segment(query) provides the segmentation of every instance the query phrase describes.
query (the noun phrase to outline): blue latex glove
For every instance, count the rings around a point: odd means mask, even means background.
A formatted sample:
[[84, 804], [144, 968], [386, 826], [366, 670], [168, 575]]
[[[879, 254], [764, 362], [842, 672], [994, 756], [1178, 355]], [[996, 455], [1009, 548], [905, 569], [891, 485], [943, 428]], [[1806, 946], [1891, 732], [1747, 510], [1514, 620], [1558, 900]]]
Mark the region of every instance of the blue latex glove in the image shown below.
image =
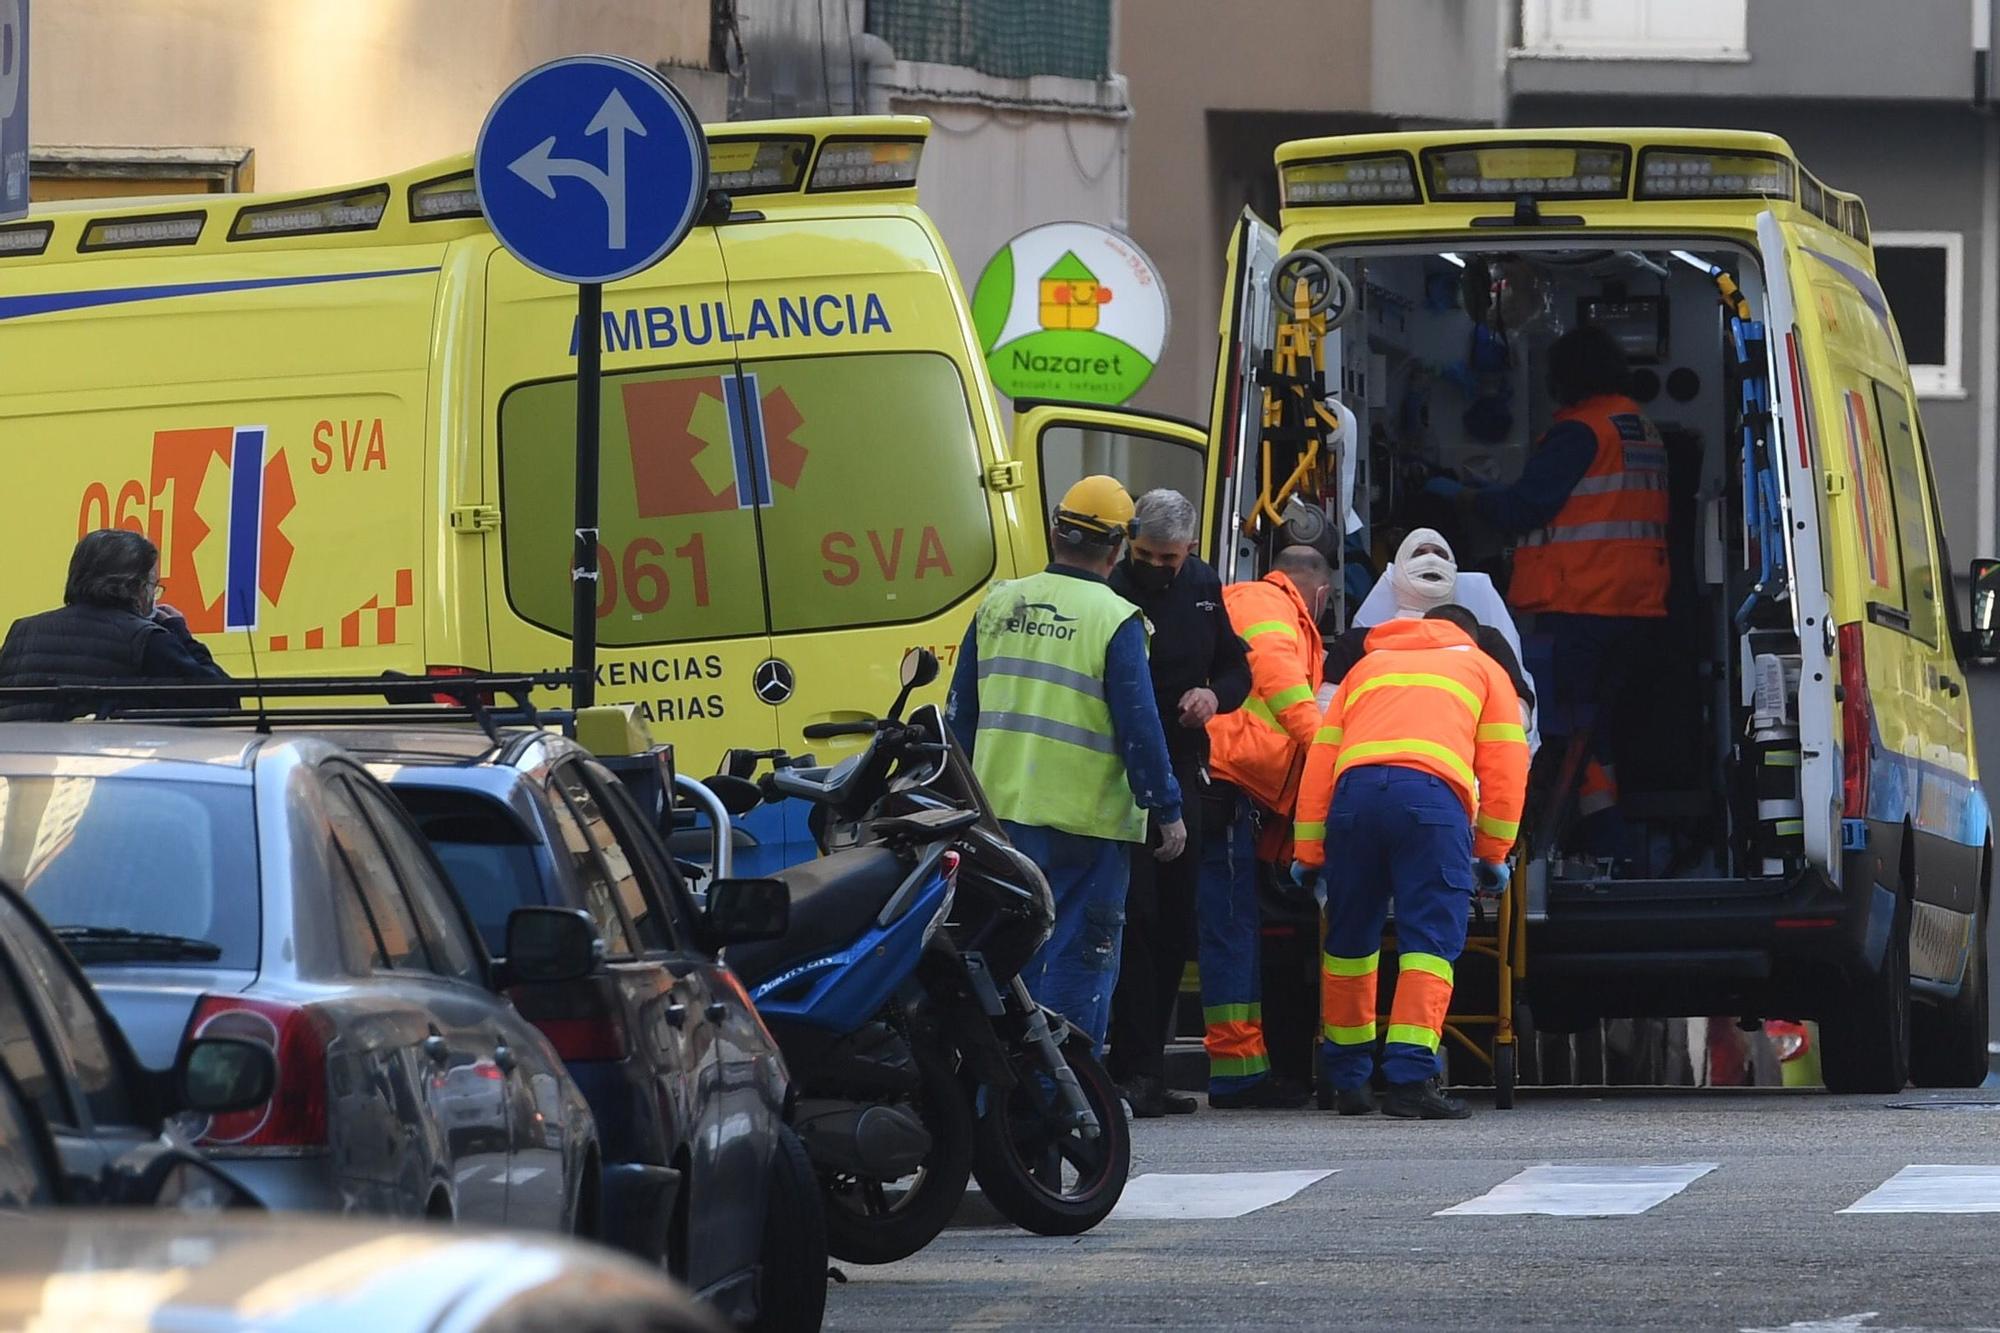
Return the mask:
[[1446, 501], [1454, 501], [1465, 489], [1464, 484], [1455, 479], [1447, 476], [1435, 476], [1426, 481], [1422, 489], [1424, 493]]
[[1476, 861], [1474, 867], [1476, 884], [1479, 892], [1487, 896], [1498, 897], [1509, 880], [1509, 870], [1504, 862]]
[[1311, 889], [1320, 877], [1320, 869], [1295, 860], [1290, 867], [1290, 876], [1293, 882], [1303, 889]]

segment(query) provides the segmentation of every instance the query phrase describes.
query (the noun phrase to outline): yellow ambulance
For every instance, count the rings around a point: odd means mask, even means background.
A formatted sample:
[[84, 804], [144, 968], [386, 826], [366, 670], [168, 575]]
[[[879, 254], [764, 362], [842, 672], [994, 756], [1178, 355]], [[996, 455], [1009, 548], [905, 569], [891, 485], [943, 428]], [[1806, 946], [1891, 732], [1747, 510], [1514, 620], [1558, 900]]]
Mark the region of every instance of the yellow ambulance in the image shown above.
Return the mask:
[[[0, 438], [10, 478], [0, 625], [58, 600], [68, 549], [81, 533], [109, 525], [147, 532], [162, 548], [163, 594], [238, 677], [567, 668], [576, 292], [531, 272], [502, 251], [480, 216], [467, 157], [322, 193], [55, 203], [0, 229]], [[636, 703], [694, 772], [706, 771], [726, 746], [803, 748], [804, 725], [853, 717], [894, 694], [901, 653], [922, 643], [950, 661], [976, 598], [991, 581], [1043, 562], [1043, 523], [1006, 441], [958, 276], [914, 188], [928, 121], [882, 117], [730, 124], [709, 129], [713, 187], [729, 197], [664, 263], [605, 290], [599, 701]]]
[[[1965, 666], [1993, 659], [1994, 574], [1974, 563], [1976, 631], [1963, 630], [1911, 373], [1875, 268], [1863, 202], [1821, 182], [1770, 134], [1671, 129], [1555, 129], [1361, 135], [1290, 143], [1277, 150], [1283, 231], [1246, 214], [1234, 233], [1214, 410], [1209, 532], [1227, 576], [1252, 577], [1298, 521], [1325, 532], [1341, 508], [1327, 481], [1285, 499], [1283, 529], [1264, 517], [1299, 445], [1270, 432], [1272, 339], [1306, 278], [1307, 310], [1326, 299], [1325, 386], [1353, 413], [1354, 509], [1380, 561], [1413, 526], [1445, 529], [1463, 570], [1484, 572], [1504, 589], [1514, 542], [1432, 480], [1501, 486], [1516, 478], [1555, 414], [1545, 374], [1553, 339], [1585, 323], [1610, 332], [1630, 365], [1631, 395], [1661, 439], [1644, 466], [1668, 493], [1669, 611], [1640, 638], [1610, 717], [1622, 814], [1637, 849], [1623, 862], [1593, 860], [1562, 844], [1577, 794], [1560, 777], [1568, 745], [1545, 746], [1525, 835], [1532, 890], [1527, 990], [1540, 1025], [1563, 1031], [1602, 1016], [1717, 1014], [1819, 1019], [1827, 1085], [1850, 1092], [1978, 1083], [1987, 1075], [1987, 934], [1993, 838], [1973, 745]], [[1539, 681], [1552, 678], [1546, 635], [1520, 616], [1525, 660]]]

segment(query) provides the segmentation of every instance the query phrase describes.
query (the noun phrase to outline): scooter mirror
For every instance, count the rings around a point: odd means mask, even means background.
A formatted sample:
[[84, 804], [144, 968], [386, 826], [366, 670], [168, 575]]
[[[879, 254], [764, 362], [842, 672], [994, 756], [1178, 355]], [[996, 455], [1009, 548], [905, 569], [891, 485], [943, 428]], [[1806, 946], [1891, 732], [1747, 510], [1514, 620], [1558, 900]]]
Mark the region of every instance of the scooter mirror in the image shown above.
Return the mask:
[[900, 682], [907, 691], [925, 687], [935, 681], [939, 673], [939, 663], [937, 657], [927, 648], [918, 647], [910, 650], [903, 657], [900, 670]]

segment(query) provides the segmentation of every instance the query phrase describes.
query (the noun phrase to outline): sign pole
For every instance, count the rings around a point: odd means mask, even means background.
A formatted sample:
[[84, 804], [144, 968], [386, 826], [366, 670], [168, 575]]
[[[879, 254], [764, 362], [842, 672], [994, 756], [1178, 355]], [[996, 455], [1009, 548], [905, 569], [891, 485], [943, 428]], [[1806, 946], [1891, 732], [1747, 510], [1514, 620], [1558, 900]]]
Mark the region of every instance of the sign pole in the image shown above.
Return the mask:
[[596, 625], [600, 580], [598, 560], [599, 532], [600, 389], [602, 350], [602, 285], [588, 282], [578, 285], [578, 341], [574, 527], [572, 634], [574, 683], [571, 706], [579, 710], [593, 705], [595, 692]]

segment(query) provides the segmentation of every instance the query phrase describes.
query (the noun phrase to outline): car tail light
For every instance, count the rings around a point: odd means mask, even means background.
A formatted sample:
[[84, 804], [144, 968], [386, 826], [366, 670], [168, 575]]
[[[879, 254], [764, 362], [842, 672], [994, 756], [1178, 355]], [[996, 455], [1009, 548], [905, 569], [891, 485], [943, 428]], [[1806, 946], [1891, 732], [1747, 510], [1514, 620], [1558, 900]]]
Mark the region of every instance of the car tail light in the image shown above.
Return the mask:
[[327, 1049], [330, 1033], [325, 1017], [309, 1007], [243, 997], [208, 995], [200, 999], [189, 1027], [189, 1037], [226, 1037], [259, 1042], [272, 1051], [276, 1064], [275, 1092], [267, 1103], [245, 1111], [211, 1116], [197, 1139], [197, 1147], [241, 1149], [288, 1149], [325, 1148], [328, 1143]]
[[[483, 674], [476, 668], [452, 665], [432, 665], [425, 668], [425, 676], [433, 678], [444, 678], [467, 677]], [[433, 702], [446, 705], [462, 706], [469, 700], [456, 694], [438, 694], [433, 696]], [[475, 695], [480, 706], [490, 708], [494, 706], [495, 698], [491, 692], [482, 691]]]
[[1843, 760], [1843, 816], [1852, 819], [1865, 818], [1869, 803], [1873, 740], [1872, 701], [1868, 690], [1862, 623], [1855, 622], [1838, 626], [1837, 644], [1840, 660]]
[[591, 978], [585, 981], [556, 984], [527, 984], [511, 987], [507, 995], [519, 1013], [547, 1037], [564, 1063], [622, 1061], [629, 1056], [629, 1044], [611, 983], [608, 978]]
[[1810, 1040], [1808, 1031], [1802, 1023], [1788, 1020], [1766, 1020], [1764, 1027], [1765, 1033], [1771, 1042], [1777, 1057], [1781, 1062], [1789, 1062], [1802, 1058], [1809, 1050]]

